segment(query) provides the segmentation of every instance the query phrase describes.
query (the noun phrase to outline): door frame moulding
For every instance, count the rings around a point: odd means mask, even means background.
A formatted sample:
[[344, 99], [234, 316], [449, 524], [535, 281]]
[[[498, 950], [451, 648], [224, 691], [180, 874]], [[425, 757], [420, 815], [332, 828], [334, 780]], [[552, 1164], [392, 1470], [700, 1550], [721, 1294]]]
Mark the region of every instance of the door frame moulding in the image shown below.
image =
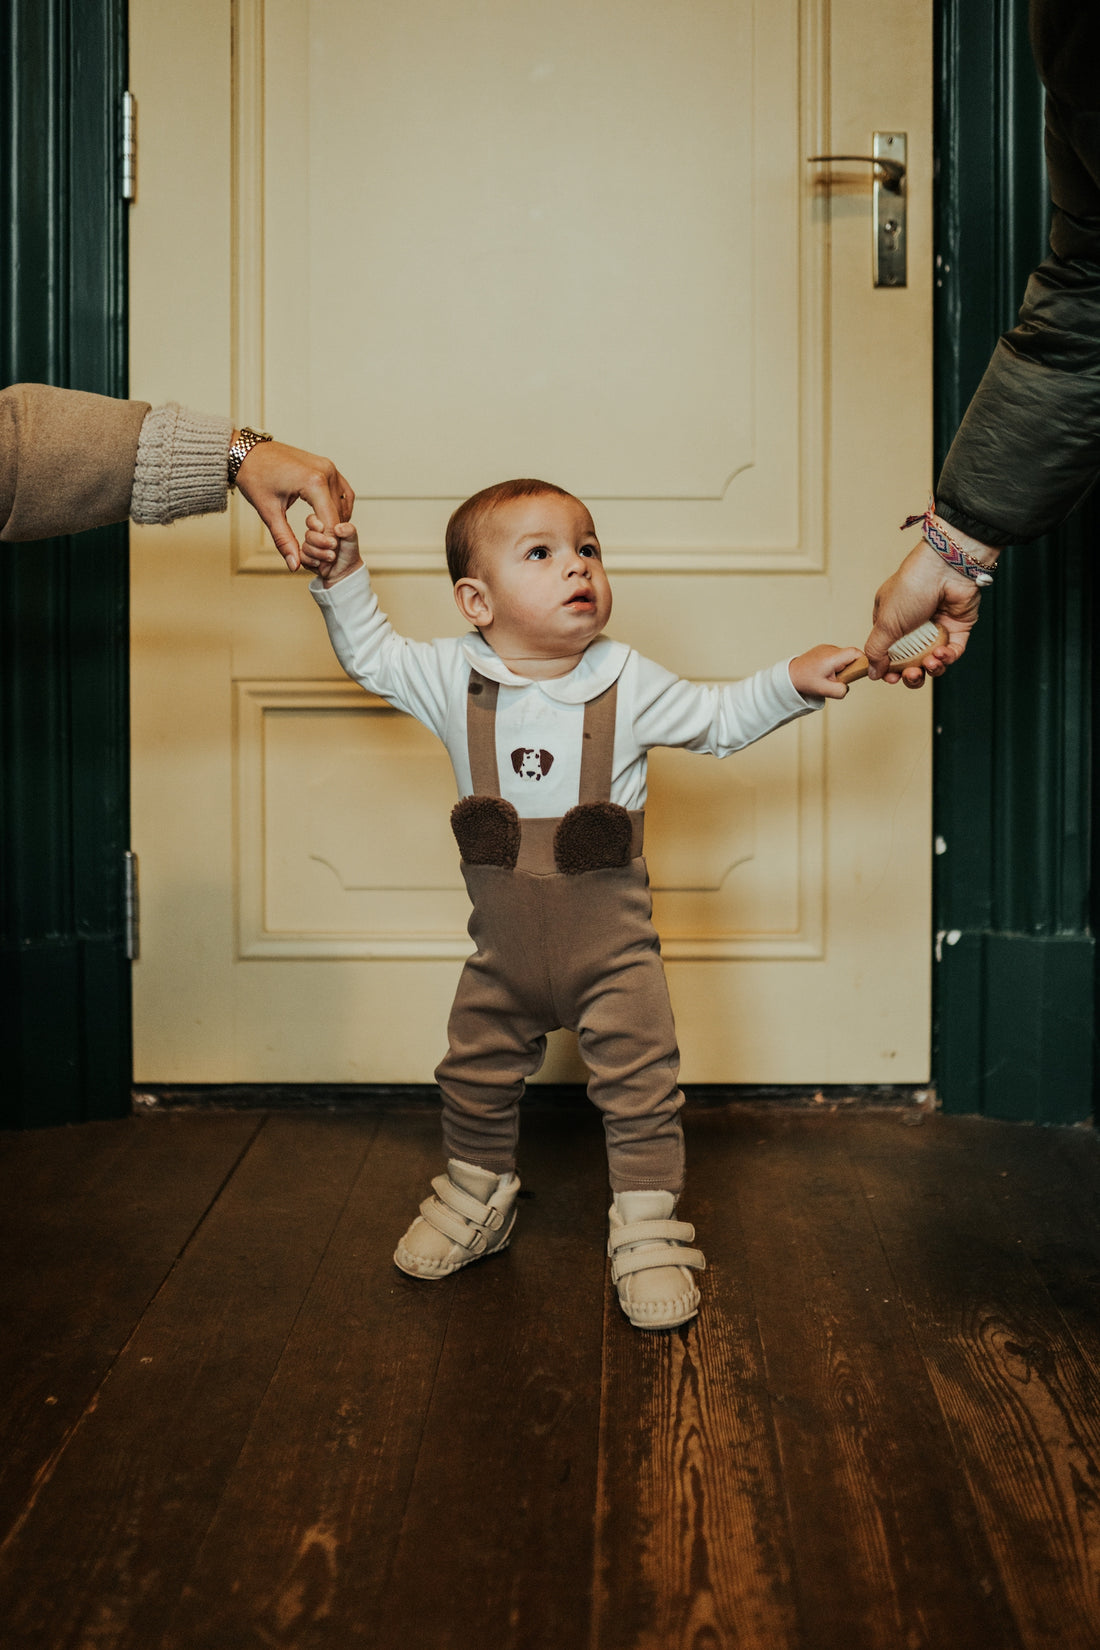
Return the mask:
[[[123, 1116], [130, 1110], [130, 966], [126, 955], [124, 854], [129, 845], [128, 532], [126, 524], [34, 545], [32, 554], [7, 545], [0, 556], [0, 738], [5, 829], [0, 862], [3, 921], [0, 943], [0, 1041], [5, 1061], [0, 1124], [19, 1127]], [[0, 117], [2, 224], [9, 280], [0, 299], [0, 354], [5, 382], [42, 382], [118, 396], [127, 393], [127, 211], [119, 189], [121, 95], [126, 83], [126, 7], [119, 0], [14, 0], [2, 12], [6, 95]]]
[[[1087, 501], [1057, 533], [1026, 547], [1007, 549], [964, 661], [936, 684], [934, 1076], [945, 1110], [1038, 1122], [1082, 1122], [1091, 1116], [1095, 1072], [1095, 950], [1091, 917], [1094, 580], [1090, 569], [1100, 524], [1096, 502]], [[999, 334], [1013, 323], [1029, 273], [1048, 251], [1049, 204], [1042, 150], [1042, 92], [1027, 39], [1027, 0], [939, 0], [938, 137], [935, 439], [938, 470]]]

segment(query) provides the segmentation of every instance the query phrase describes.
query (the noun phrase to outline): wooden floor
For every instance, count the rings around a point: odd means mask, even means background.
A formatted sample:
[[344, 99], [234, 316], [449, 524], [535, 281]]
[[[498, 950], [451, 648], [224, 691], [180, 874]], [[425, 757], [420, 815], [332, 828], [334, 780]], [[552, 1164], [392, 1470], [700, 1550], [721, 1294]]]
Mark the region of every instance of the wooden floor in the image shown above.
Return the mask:
[[322, 1650], [1038, 1650], [1100, 1646], [1100, 1150], [1094, 1134], [906, 1114], [710, 1110], [689, 1115], [690, 1184], [683, 1206], [710, 1260], [699, 1323], [668, 1335], [633, 1332], [610, 1299], [603, 1250], [606, 1198], [600, 1134], [588, 1113], [533, 1111], [526, 1121], [521, 1225], [511, 1250], [439, 1284], [414, 1283], [391, 1267], [393, 1244], [439, 1163], [435, 1115], [412, 1109], [374, 1115], [182, 1113], [0, 1139], [0, 1209], [5, 1222], [0, 1477], [0, 1644], [49, 1650]]

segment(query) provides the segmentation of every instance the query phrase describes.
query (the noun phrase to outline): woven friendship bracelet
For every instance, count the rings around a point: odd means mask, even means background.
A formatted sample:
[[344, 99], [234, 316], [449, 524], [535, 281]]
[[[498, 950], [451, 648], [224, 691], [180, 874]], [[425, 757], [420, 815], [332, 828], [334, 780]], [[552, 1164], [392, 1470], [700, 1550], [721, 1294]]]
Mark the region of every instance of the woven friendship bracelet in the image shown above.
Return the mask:
[[995, 570], [977, 561], [946, 535], [934, 520], [934, 500], [930, 500], [928, 508], [923, 514], [908, 517], [902, 525], [903, 531], [918, 524], [922, 524], [923, 536], [933, 550], [951, 567], [971, 580], [980, 588], [992, 585]]

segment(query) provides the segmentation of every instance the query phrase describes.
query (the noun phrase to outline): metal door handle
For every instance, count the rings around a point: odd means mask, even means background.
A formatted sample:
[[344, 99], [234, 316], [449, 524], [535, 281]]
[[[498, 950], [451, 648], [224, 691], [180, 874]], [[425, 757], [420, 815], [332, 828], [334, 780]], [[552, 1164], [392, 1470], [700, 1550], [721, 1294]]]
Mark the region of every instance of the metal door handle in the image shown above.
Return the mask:
[[830, 164], [838, 162], [869, 164], [875, 169], [873, 192], [873, 284], [877, 287], [904, 287], [907, 283], [906, 232], [907, 195], [906, 188], [907, 134], [903, 132], [874, 132], [871, 155], [821, 155], [809, 157], [809, 164]]
[[906, 168], [904, 164], [877, 156], [855, 155], [845, 154], [843, 155], [821, 155], [808, 157], [809, 164], [821, 164], [839, 162], [860, 162], [869, 164], [881, 170], [885, 175], [883, 182], [885, 187], [895, 192], [899, 190], [906, 173]]

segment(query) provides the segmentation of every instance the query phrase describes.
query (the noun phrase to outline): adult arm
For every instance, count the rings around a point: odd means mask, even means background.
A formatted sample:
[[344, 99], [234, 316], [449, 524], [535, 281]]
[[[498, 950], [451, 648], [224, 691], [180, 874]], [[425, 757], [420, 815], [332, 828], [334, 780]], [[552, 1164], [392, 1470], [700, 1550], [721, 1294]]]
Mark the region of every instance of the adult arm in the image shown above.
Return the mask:
[[[1073, 226], [1072, 239], [1079, 250], [1074, 258], [1049, 257], [1030, 277], [1017, 326], [1001, 338], [947, 455], [936, 489], [936, 514], [950, 526], [992, 548], [1028, 542], [1054, 529], [1092, 486], [1100, 472], [1100, 215], [1090, 233]], [[1069, 240], [1063, 213], [1054, 234]]]
[[1001, 338], [949, 452], [936, 489], [937, 511], [947, 523], [989, 546], [1028, 542], [1055, 528], [1100, 476], [1100, 81], [1100, 8], [1073, 0], [1031, 0], [1030, 29], [1035, 62], [1046, 89], [1044, 139], [1053, 208], [1049, 256], [1030, 277], [1016, 326]]
[[[1100, 105], [1095, 68], [1100, 52], [1100, 9], [1070, 0], [1031, 0], [1031, 32], [1037, 65], [1046, 88], [1045, 145], [1054, 206], [1049, 255], [1029, 279], [1017, 325], [1001, 338], [947, 456], [936, 489], [936, 513], [949, 535], [976, 560], [992, 567], [1003, 545], [1030, 541], [1056, 527], [1100, 476]], [[961, 655], [978, 612], [978, 591], [941, 565], [926, 544], [913, 550], [877, 593], [875, 626], [865, 645], [874, 676], [884, 674], [888, 644], [930, 617], [947, 628], [953, 657]], [[904, 676], [911, 686], [924, 679], [918, 670]]]
[[[0, 539], [21, 542], [61, 535], [131, 518], [140, 523], [166, 524], [185, 516], [224, 511], [228, 496], [227, 458], [233, 427], [230, 420], [192, 412], [172, 402], [159, 407], [42, 385], [19, 384], [0, 391]], [[348, 517], [355, 497], [350, 487], [329, 460], [275, 441], [253, 446], [240, 467], [236, 484], [264, 521], [277, 548], [292, 569], [303, 559], [285, 512], [296, 499], [303, 498], [330, 524]], [[323, 558], [304, 558], [313, 566]]]
[[149, 406], [148, 402], [126, 401], [34, 384], [17, 384], [0, 391], [0, 540], [20, 542], [67, 534], [125, 519], [129, 513], [140, 434]]
[[[1079, 255], [1069, 259], [1053, 253], [1031, 276], [1017, 326], [1001, 338], [951, 446], [936, 486], [935, 509], [939, 524], [974, 559], [992, 568], [1005, 545], [1026, 543], [1056, 528], [1100, 476], [1100, 195], [1096, 220], [1069, 223], [1064, 213], [1056, 213], [1053, 238]], [[973, 582], [951, 571], [924, 542], [911, 552], [876, 594], [875, 624], [864, 647], [875, 676], [883, 673], [888, 645], [929, 618], [944, 626], [955, 659], [961, 656], [978, 615], [978, 593]], [[918, 685], [923, 678], [913, 670], [904, 678]]]

